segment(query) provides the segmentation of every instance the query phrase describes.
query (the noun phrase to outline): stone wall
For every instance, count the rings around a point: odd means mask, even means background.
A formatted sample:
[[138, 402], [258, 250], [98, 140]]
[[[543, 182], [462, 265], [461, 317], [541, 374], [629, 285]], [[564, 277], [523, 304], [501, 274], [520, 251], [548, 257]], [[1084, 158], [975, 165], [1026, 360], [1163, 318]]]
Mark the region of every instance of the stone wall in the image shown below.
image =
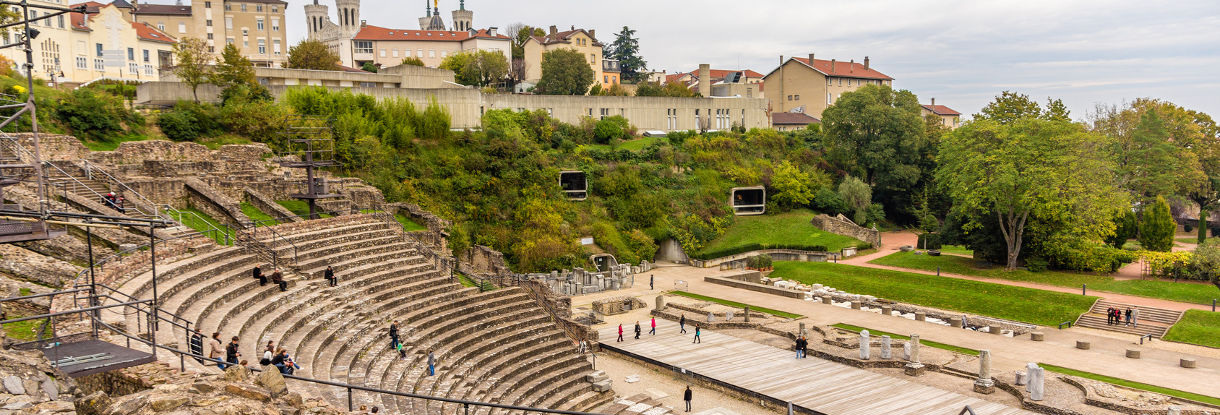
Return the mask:
[[286, 219], [291, 222], [295, 222], [304, 220], [293, 213], [262, 193], [248, 187], [244, 189], [244, 200], [263, 212], [277, 219]]
[[812, 219], [811, 223], [815, 226], [825, 231], [832, 233], [852, 237], [867, 242], [872, 243], [874, 247], [881, 247], [881, 242], [880, 233], [876, 228], [870, 229], [859, 226], [841, 214], [834, 217], [824, 214], [819, 214]]
[[705, 282], [737, 288], [760, 292], [790, 298], [804, 299], [805, 295], [803, 292], [789, 290], [728, 277], [715, 277], [709, 276], [704, 278]]
[[466, 275], [479, 276], [483, 278], [494, 278], [512, 273], [505, 260], [503, 254], [489, 247], [478, 245], [473, 245], [460, 255], [458, 265], [458, 271]]
[[233, 200], [199, 180], [194, 178], [188, 178], [183, 183], [188, 204], [224, 224], [239, 228], [253, 221], [241, 211], [239, 202]]
[[[44, 160], [50, 161], [59, 160], [76, 160], [84, 158], [89, 154], [89, 150], [75, 137], [67, 135], [39, 133], [39, 141], [40, 157]], [[29, 151], [33, 151], [33, 133], [10, 133], [9, 135], [15, 138], [20, 145]], [[31, 162], [23, 156], [22, 161]]]
[[838, 258], [841, 254], [817, 251], [809, 251], [789, 249], [763, 249], [731, 255], [724, 257], [705, 260], [690, 259], [689, 264], [695, 267], [707, 267], [720, 266], [724, 269], [744, 269], [746, 261], [751, 257], [762, 255], [768, 255], [775, 261], [814, 262], [824, 262]]

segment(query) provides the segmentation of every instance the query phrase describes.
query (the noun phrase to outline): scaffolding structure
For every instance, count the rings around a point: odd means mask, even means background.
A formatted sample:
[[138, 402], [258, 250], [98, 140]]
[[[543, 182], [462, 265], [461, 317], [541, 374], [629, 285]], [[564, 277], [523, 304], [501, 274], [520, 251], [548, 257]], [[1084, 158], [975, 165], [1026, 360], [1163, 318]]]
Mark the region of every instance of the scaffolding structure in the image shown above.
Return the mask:
[[340, 165], [334, 158], [334, 142], [332, 120], [324, 117], [301, 115], [293, 115], [287, 120], [285, 129], [282, 134], [286, 148], [280, 156], [280, 166], [288, 168], [300, 168], [305, 170], [306, 179], [300, 193], [289, 195], [293, 198], [308, 202], [310, 220], [319, 218], [318, 200], [343, 197], [341, 194], [333, 193], [327, 180], [318, 174], [321, 168]]

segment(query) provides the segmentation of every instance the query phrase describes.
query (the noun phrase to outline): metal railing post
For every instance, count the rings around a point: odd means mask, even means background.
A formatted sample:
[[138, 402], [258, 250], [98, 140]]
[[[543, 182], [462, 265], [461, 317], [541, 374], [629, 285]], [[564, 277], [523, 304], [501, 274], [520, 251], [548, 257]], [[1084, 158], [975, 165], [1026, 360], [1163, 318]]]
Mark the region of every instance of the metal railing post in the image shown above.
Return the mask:
[[354, 410], [353, 405], [352, 387], [347, 387], [347, 394], [348, 408], [349, 412], [353, 410]]

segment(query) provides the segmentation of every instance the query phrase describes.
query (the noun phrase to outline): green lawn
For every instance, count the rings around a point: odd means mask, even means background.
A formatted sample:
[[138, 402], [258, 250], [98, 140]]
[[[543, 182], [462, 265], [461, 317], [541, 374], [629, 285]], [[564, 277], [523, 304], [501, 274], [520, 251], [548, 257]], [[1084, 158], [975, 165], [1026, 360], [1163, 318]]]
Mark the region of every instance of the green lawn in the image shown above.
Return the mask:
[[957, 245], [942, 245], [940, 251], [943, 253], [969, 256], [973, 256], [973, 250], [967, 248], [963, 246]]
[[[458, 279], [460, 284], [467, 287], [478, 287], [479, 285], [474, 280], [467, 276], [463, 274], [459, 273], [455, 273]], [[489, 281], [484, 281], [483, 284], [482, 291], [491, 291], [496, 289], [497, 287]]]
[[1172, 389], [1157, 386], [1118, 378], [1051, 365], [1043, 363], [1038, 363], [1041, 367], [1048, 371], [1095, 380], [1108, 383], [1152, 392], [1196, 401], [1216, 405], [1220, 405], [1220, 398]]
[[[297, 215], [306, 218], [309, 216], [309, 206], [307, 202], [302, 200], [281, 200], [275, 202]], [[319, 212], [319, 218], [327, 218], [332, 216], [329, 214]]]
[[[1176, 237], [1175, 241], [1183, 243], [1192, 244], [1197, 244], [1199, 239], [1195, 236], [1191, 236], [1193, 237], [1177, 238]], [[1212, 237], [1208, 237], [1207, 239], [1213, 239]]]
[[243, 213], [252, 220], [260, 223], [260, 226], [269, 226], [279, 224], [274, 218], [248, 202], [240, 202], [240, 208]]
[[[47, 319], [39, 320], [28, 320], [20, 322], [7, 324], [3, 326], [6, 336], [11, 339], [19, 341], [29, 341], [37, 339], [37, 328]], [[43, 338], [48, 338], [52, 336], [50, 324], [48, 325]], [[18, 315], [9, 316], [10, 319], [20, 318], [24, 316]]]
[[400, 214], [395, 214], [394, 216], [397, 221], [401, 224], [405, 232], [420, 231], [425, 231], [429, 229], [427, 227], [412, 220], [404, 215]]
[[735, 218], [735, 223], [720, 237], [710, 242], [695, 256], [704, 259], [715, 258], [755, 249], [783, 246], [790, 247], [805, 247], [820, 246], [831, 252], [837, 252], [846, 247], [856, 246], [864, 242], [856, 239], [823, 231], [812, 225], [811, 220], [817, 214], [808, 210], [799, 210], [789, 212], [756, 216], [744, 216]]
[[1058, 271], [1032, 272], [1025, 270], [1006, 271], [1001, 267], [988, 264], [968, 258], [949, 256], [936, 257], [905, 252], [898, 252], [869, 262], [875, 264], [930, 271], [934, 271], [939, 267], [942, 272], [990, 278], [1039, 283], [1065, 287], [1080, 288], [1082, 284], [1087, 284], [1089, 290], [1094, 290], [1199, 304], [1210, 304], [1212, 299], [1220, 297], [1220, 292], [1214, 285], [1183, 282], [1177, 283], [1167, 280], [1115, 280], [1112, 276]]
[[775, 271], [769, 276], [799, 281], [808, 284], [818, 283], [855, 294], [870, 295], [895, 301], [1044, 325], [1055, 325], [1061, 322], [1075, 319], [1090, 308], [1096, 297], [1062, 293], [976, 281], [949, 278], [906, 272], [884, 270], [848, 265], [828, 263], [775, 262]]
[[1198, 310], [1188, 310], [1179, 321], [1165, 334], [1164, 339], [1174, 341], [1211, 347], [1220, 348], [1220, 313]]
[[[214, 228], [227, 232], [226, 227], [208, 214], [193, 208], [176, 209], [187, 214], [181, 215], [181, 221], [183, 225], [200, 232], [208, 231]], [[214, 232], [208, 235], [221, 244], [225, 243], [226, 237], [222, 234], [217, 234]], [[232, 235], [229, 235], [229, 241], [232, 242]]]
[[802, 315], [776, 310], [732, 301], [723, 299], [696, 294], [683, 291], [670, 291], [667, 293], [719, 304], [736, 308], [742, 308], [749, 306], [751, 311], [755, 311], [785, 318], [794, 319], [802, 318]]
[[[838, 323], [831, 326], [858, 333], [865, 329], [869, 330], [870, 336], [878, 336], [887, 335], [894, 339], [909, 340], [911, 337], [898, 334], [842, 323]], [[921, 345], [925, 345], [958, 353], [976, 356], [980, 353], [976, 350], [947, 344], [928, 340], [921, 338]]]
[[83, 140], [81, 141], [83, 145], [92, 151], [114, 151], [121, 143], [131, 141], [141, 141], [148, 140], [148, 137], [143, 135], [131, 135], [127, 136], [116, 137], [112, 140], [104, 141], [97, 141]]

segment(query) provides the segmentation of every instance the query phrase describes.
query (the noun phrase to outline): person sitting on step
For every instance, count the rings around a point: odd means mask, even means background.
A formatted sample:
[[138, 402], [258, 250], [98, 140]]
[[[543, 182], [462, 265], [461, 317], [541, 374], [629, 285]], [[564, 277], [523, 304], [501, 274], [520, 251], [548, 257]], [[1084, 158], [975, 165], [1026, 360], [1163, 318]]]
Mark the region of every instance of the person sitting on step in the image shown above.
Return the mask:
[[253, 278], [259, 280], [260, 286], [264, 286], [266, 284], [267, 280], [266, 276], [264, 276], [260, 267], [257, 264], [252, 271]]
[[277, 268], [273, 273], [271, 277], [272, 282], [273, 282], [279, 286], [281, 292], [286, 291], [287, 283], [284, 279], [281, 271]]

